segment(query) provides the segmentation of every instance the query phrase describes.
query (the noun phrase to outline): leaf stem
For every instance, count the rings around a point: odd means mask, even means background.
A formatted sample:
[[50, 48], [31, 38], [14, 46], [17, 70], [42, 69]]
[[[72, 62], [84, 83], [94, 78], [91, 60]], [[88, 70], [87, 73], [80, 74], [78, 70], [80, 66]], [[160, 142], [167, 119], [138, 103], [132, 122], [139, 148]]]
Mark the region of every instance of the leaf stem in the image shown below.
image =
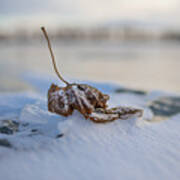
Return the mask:
[[54, 55], [52, 49], [50, 41], [47, 33], [44, 27], [41, 27], [41, 31], [42, 30], [45, 37], [47, 41], [49, 50], [50, 52], [53, 65], [55, 71], [60, 80], [62, 81], [67, 85], [69, 85], [69, 83], [65, 80], [64, 79], [59, 72], [57, 68]]

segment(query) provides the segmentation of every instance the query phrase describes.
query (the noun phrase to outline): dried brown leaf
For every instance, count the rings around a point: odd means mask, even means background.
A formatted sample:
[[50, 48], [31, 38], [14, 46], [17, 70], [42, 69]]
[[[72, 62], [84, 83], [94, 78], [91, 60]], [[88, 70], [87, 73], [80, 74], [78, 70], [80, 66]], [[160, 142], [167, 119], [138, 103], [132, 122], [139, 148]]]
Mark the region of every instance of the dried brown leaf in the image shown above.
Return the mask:
[[78, 110], [86, 119], [88, 118], [97, 123], [104, 123], [113, 121], [117, 119], [125, 119], [129, 118], [133, 116], [138, 116], [138, 117], [142, 116], [143, 111], [139, 109], [128, 107], [117, 107], [109, 109], [107, 109], [107, 104], [106, 104], [109, 99], [108, 95], [104, 94], [97, 89], [93, 87], [86, 84], [71, 84], [66, 81], [57, 70], [55, 59], [51, 46], [47, 33], [44, 27], [41, 28], [47, 41], [51, 56], [54, 68], [55, 71], [60, 80], [66, 84], [66, 86], [64, 87], [59, 87], [56, 85], [52, 84], [48, 92], [48, 110], [55, 113], [60, 114], [58, 115], [68, 116], [72, 114], [74, 110]]
[[59, 87], [53, 84], [52, 84], [48, 92], [48, 107], [49, 111], [65, 116], [71, 115], [72, 114], [74, 110], [78, 110], [85, 118], [88, 118], [94, 122], [99, 123], [104, 123], [113, 121], [119, 119], [123, 119], [121, 120], [127, 119], [131, 117], [138, 117], [142, 116], [143, 111], [140, 109], [129, 107], [117, 107], [109, 109], [107, 109], [107, 105], [106, 103], [109, 98], [109, 96], [100, 92], [100, 91], [93, 87], [85, 84], [76, 84], [68, 85], [65, 87]]

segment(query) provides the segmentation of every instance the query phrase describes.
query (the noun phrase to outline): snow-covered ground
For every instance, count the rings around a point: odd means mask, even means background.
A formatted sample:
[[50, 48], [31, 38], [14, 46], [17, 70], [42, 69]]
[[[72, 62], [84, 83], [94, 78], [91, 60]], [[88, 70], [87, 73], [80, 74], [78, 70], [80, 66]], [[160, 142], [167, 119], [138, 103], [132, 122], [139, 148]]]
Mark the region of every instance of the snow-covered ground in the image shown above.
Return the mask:
[[109, 106], [124, 105], [128, 105], [144, 109], [144, 114], [142, 118], [133, 118], [125, 121], [119, 120], [106, 124], [95, 124], [89, 120], [85, 120], [81, 114], [77, 112], [67, 118], [48, 112], [47, 107], [47, 99], [46, 94], [51, 82], [56, 82], [53, 78], [34, 75], [34, 76], [26, 74], [26, 80], [36, 88], [37, 92], [11, 93], [0, 93], [0, 180], [60, 180], [68, 180], [72, 179], [83, 180], [100, 179], [107, 180], [111, 179], [116, 180], [122, 179], [126, 180], [137, 179], [155, 180], [180, 179], [180, 96], [173, 94], [157, 91], [147, 92], [135, 91], [121, 87], [115, 84], [86, 82], [89, 84], [110, 95]]

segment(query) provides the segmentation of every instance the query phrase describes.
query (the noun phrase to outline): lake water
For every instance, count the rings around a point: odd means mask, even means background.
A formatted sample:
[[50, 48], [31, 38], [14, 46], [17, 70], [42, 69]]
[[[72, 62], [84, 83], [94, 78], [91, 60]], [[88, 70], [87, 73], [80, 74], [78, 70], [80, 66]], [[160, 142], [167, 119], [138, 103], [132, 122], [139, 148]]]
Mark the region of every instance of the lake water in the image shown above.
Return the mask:
[[[52, 42], [55, 55], [59, 70], [67, 79], [71, 78], [104, 82], [114, 82], [129, 87], [147, 90], [159, 89], [160, 90], [176, 92], [180, 92], [180, 43], [171, 42], [167, 43], [154, 41], [148, 42], [143, 41], [139, 42], [97, 42], [60, 42], [52, 40], [54, 41]], [[31, 89], [31, 86], [24, 80], [21, 78], [27, 73], [39, 73], [53, 75], [55, 76], [46, 42], [43, 40], [41, 41], [29, 42], [0, 42], [0, 91], [17, 91]]]

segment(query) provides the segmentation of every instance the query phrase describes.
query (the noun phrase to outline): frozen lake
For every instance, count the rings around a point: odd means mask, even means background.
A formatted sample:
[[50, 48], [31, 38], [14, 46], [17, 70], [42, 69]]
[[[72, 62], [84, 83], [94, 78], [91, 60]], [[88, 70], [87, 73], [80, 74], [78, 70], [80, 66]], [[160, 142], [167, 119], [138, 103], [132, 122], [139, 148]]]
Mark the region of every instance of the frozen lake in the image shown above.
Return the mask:
[[[169, 42], [169, 43], [153, 41], [149, 42], [144, 41], [138, 42], [84, 42], [60, 42], [52, 39], [52, 43], [58, 66], [63, 75], [68, 78], [82, 79], [102, 82], [113, 82], [124, 85], [129, 87], [147, 90], [159, 89], [165, 91], [180, 92], [180, 77], [179, 73], [180, 63], [180, 44], [177, 42]], [[6, 42], [2, 41], [0, 44], [0, 84], [1, 82], [0, 91], [17, 91], [32, 88], [24, 80], [19, 78], [28, 72], [33, 73], [35, 72], [55, 75], [53, 70], [47, 45], [44, 39], [42, 41], [22, 42]]]

